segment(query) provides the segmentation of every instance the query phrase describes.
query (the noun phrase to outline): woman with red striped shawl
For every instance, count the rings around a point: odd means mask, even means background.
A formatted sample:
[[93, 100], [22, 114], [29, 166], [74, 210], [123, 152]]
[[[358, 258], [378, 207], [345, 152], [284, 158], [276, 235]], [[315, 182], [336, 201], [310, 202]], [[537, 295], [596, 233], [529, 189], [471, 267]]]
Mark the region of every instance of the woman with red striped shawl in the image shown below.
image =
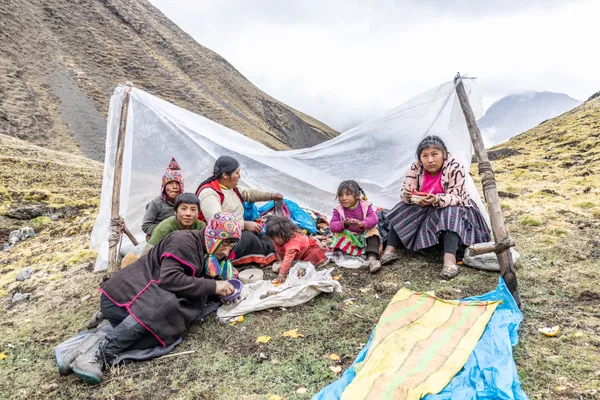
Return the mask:
[[244, 221], [244, 202], [254, 202], [274, 200], [284, 200], [281, 193], [266, 192], [252, 188], [240, 187], [238, 183], [240, 179], [240, 164], [235, 158], [228, 156], [221, 156], [216, 160], [213, 171], [213, 175], [201, 183], [196, 192], [200, 202], [200, 210], [199, 221], [206, 221], [219, 212], [233, 213], [238, 219], [243, 229], [241, 238], [233, 253], [233, 264], [237, 269], [253, 264], [257, 264], [262, 267], [269, 265], [277, 260], [272, 241], [268, 237], [263, 235], [261, 226], [253, 221]]

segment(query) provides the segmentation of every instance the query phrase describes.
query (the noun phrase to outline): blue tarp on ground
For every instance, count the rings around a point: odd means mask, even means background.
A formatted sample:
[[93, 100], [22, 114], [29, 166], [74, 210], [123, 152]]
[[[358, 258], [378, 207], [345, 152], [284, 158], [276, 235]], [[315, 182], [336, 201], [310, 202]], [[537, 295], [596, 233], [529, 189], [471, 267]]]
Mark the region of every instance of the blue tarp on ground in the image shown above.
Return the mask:
[[[522, 319], [522, 315], [504, 282], [501, 277], [496, 290], [483, 295], [463, 299], [485, 301], [504, 300], [497, 308], [476, 347], [463, 368], [440, 393], [427, 395], [423, 399], [427, 400], [506, 399], [524, 400], [528, 398], [521, 388], [517, 371], [512, 354], [512, 347], [518, 344], [518, 329]], [[344, 373], [340, 379], [329, 385], [313, 396], [313, 400], [339, 400], [344, 390], [352, 381], [356, 375], [354, 368], [355, 364], [363, 361], [370, 345], [373, 333], [368, 342], [358, 355], [354, 363]]]

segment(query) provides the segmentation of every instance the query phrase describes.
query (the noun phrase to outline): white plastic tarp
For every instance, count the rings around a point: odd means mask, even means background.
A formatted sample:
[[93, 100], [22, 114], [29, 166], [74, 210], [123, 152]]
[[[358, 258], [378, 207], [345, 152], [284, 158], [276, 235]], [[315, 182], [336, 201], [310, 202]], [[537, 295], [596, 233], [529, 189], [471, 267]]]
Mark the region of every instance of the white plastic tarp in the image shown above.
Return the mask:
[[[472, 156], [472, 145], [453, 82], [449, 82], [432, 89], [377, 117], [345, 132], [335, 138], [311, 148], [286, 151], [275, 151], [231, 129], [174, 105], [137, 88], [131, 89], [122, 173], [120, 215], [124, 217], [128, 227], [141, 242], [144, 238], [141, 225], [147, 203], [160, 194], [161, 177], [171, 158], [175, 157], [182, 168], [186, 192], [194, 192], [200, 182], [211, 175], [215, 160], [222, 155], [234, 156], [241, 164], [242, 184], [255, 188], [280, 193], [303, 206], [330, 216], [335, 205], [335, 192], [340, 182], [347, 179], [357, 180], [375, 205], [390, 209], [399, 201], [402, 182], [409, 166], [415, 159], [415, 151], [420, 139], [429, 134], [438, 135], [444, 139], [452, 154], [468, 166]], [[117, 87], [111, 99], [107, 127], [105, 166], [99, 214], [91, 238], [91, 246], [99, 253], [95, 270], [107, 269], [111, 201], [120, 112], [125, 87]], [[464, 85], [476, 117], [482, 114], [481, 97], [473, 80], [465, 80]], [[467, 177], [469, 192], [485, 215], [485, 209], [471, 179]]]

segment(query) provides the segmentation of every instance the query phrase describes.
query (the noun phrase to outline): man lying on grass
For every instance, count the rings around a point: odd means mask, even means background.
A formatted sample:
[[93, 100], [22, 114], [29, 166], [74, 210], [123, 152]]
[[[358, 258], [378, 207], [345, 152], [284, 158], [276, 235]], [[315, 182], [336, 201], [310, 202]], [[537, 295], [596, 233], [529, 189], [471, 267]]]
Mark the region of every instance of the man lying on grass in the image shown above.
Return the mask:
[[218, 213], [208, 222], [208, 226], [202, 231], [182, 230], [172, 232], [138, 260], [112, 275], [101, 287], [100, 307], [104, 316], [115, 329], [105, 337], [90, 334], [77, 348], [68, 352], [58, 361], [60, 373], [64, 375], [72, 371], [83, 381], [94, 384], [101, 383], [105, 363], [123, 351], [133, 349], [148, 349], [160, 346], [166, 347], [178, 340], [185, 332], [191, 323], [199, 318], [209, 296], [215, 295], [226, 296], [234, 293], [234, 287], [226, 280], [233, 277], [234, 270], [228, 257], [241, 236], [241, 227], [234, 214]]

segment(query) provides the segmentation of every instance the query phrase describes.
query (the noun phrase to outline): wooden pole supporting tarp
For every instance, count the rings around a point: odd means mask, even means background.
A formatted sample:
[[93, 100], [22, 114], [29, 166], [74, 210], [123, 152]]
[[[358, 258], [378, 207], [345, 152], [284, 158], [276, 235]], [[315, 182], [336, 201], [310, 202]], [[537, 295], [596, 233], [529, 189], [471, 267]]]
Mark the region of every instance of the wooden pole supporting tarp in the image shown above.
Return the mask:
[[130, 239], [134, 245], [138, 244], [135, 238], [129, 231], [124, 224], [123, 219], [119, 216], [120, 200], [120, 193], [122, 178], [122, 169], [124, 149], [131, 88], [133, 83], [127, 83], [123, 97], [118, 135], [113, 178], [113, 187], [111, 209], [111, 234], [109, 237], [109, 247], [108, 270], [109, 274], [115, 272], [119, 269], [118, 256], [118, 246], [121, 236], [121, 232], [125, 233]]
[[455, 77], [456, 90], [471, 138], [478, 163], [479, 174], [482, 180], [483, 190], [489, 213], [491, 222], [491, 227], [498, 247], [501, 251], [496, 253], [499, 262], [501, 274], [507, 286], [516, 302], [520, 308], [521, 302], [517, 281], [515, 265], [510, 252], [511, 242], [506, 229], [500, 206], [500, 201], [497, 190], [494, 174], [472, 109], [467, 96], [460, 74]]

